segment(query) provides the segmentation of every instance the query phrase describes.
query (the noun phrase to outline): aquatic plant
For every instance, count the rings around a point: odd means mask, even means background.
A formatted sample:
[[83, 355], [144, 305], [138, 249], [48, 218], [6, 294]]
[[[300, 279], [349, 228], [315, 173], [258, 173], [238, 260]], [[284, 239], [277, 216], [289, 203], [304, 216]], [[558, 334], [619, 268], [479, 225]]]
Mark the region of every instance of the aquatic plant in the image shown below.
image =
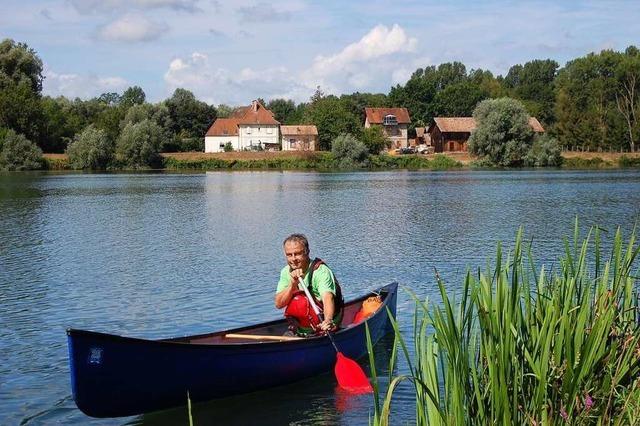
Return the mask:
[[410, 356], [407, 344], [394, 320], [396, 341], [407, 361], [409, 373], [390, 378], [384, 398], [375, 397], [374, 425], [390, 424], [393, 393], [400, 383], [407, 380], [413, 383], [416, 396], [416, 420], [419, 425], [474, 424], [632, 424], [637, 421], [640, 405], [640, 334], [636, 260], [640, 247], [636, 246], [635, 230], [625, 243], [620, 229], [614, 234], [610, 256], [605, 260], [602, 256], [602, 230], [594, 227], [584, 239], [580, 238], [576, 220], [573, 242], [565, 241], [565, 248], [558, 271], [549, 271], [533, 262], [530, 247], [525, 251], [522, 228], [518, 233], [514, 247], [505, 260], [499, 244], [494, 265], [483, 272], [467, 272], [459, 302], [454, 303], [436, 271], [436, 279], [442, 299], [441, 305], [430, 305], [408, 290], [416, 302], [413, 339], [415, 357]]

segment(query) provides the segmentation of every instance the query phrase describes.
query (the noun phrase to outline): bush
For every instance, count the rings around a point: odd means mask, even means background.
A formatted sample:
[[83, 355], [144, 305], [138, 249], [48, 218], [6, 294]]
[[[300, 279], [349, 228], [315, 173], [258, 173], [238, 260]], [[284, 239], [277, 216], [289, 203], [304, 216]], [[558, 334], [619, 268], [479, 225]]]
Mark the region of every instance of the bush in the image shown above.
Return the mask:
[[619, 158], [618, 163], [618, 165], [623, 168], [628, 167], [640, 167], [640, 157], [631, 157], [624, 155], [623, 155]]
[[37, 170], [43, 168], [42, 152], [40, 148], [21, 134], [17, 134], [12, 130], [8, 130], [4, 132], [4, 136], [0, 141], [0, 169], [12, 171], [19, 170]]
[[600, 157], [589, 158], [589, 159], [577, 157], [572, 157], [568, 158], [563, 158], [562, 168], [573, 169], [597, 169], [610, 167], [614, 166]]
[[358, 140], [350, 134], [341, 134], [332, 141], [332, 153], [335, 159], [337, 168], [357, 168], [365, 166], [368, 164], [368, 150], [364, 143]]
[[470, 152], [481, 157], [488, 157], [494, 164], [502, 166], [522, 166], [532, 144], [534, 132], [529, 124], [529, 117], [523, 104], [515, 99], [507, 98], [487, 100], [480, 102], [474, 111], [473, 115], [476, 121], [477, 127], [472, 133], [468, 143]]
[[368, 128], [363, 129], [362, 140], [363, 142], [368, 149], [369, 153], [375, 155], [379, 154], [383, 150], [390, 146], [390, 142], [384, 134], [382, 128], [379, 126], [375, 125]]
[[203, 152], [205, 147], [204, 144], [204, 137], [192, 137], [190, 138], [185, 138], [181, 140], [181, 152]]
[[224, 152], [230, 152], [234, 151], [234, 150], [233, 146], [231, 142], [227, 142], [224, 146]]
[[169, 110], [165, 104], [158, 104], [154, 105], [145, 103], [143, 104], [135, 104], [129, 108], [124, 118], [120, 123], [121, 132], [127, 125], [131, 125], [139, 123], [147, 119], [151, 120], [160, 126], [162, 130], [162, 140], [160, 150], [162, 152], [168, 152], [187, 151], [191, 149], [184, 149], [182, 139], [188, 136], [177, 135], [172, 131], [173, 121], [170, 115]]
[[71, 168], [76, 169], [102, 170], [107, 168], [114, 156], [114, 144], [108, 137], [105, 131], [90, 125], [85, 128], [81, 133], [75, 136], [71, 144], [68, 146], [67, 151]]
[[134, 124], [127, 124], [121, 133], [116, 145], [116, 159], [125, 167], [141, 168], [148, 167], [161, 167], [162, 161], [159, 152], [162, 140], [162, 129], [154, 122], [148, 119], [146, 119], [141, 122]]
[[525, 158], [525, 165], [536, 167], [557, 167], [561, 165], [563, 159], [561, 155], [561, 147], [556, 139], [545, 134], [545, 135], [535, 137], [533, 144], [530, 149]]
[[483, 169], [497, 168], [498, 166], [488, 157], [481, 157], [471, 162], [470, 165], [472, 168]]

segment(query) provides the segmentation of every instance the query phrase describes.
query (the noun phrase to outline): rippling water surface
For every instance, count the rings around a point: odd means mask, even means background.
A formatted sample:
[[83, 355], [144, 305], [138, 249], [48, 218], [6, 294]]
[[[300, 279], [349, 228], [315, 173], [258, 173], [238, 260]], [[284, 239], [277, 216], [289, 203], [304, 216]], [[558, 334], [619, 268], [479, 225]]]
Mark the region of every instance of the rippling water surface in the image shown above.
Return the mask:
[[[185, 408], [122, 419], [90, 419], [77, 410], [71, 398], [65, 329], [72, 327], [147, 338], [157, 338], [200, 333], [281, 317], [272, 301], [279, 270], [284, 264], [280, 242], [291, 232], [304, 232], [310, 239], [312, 254], [323, 258], [339, 274], [347, 299], [394, 280], [413, 289], [418, 295], [438, 300], [432, 269], [437, 268], [453, 293], [458, 289], [466, 267], [483, 267], [492, 257], [498, 240], [510, 247], [518, 226], [523, 225], [539, 261], [552, 264], [562, 249], [562, 238], [571, 232], [574, 218], [579, 215], [583, 229], [597, 223], [612, 232], [619, 225], [627, 234], [640, 217], [640, 171], [401, 172], [368, 173], [243, 172], [195, 174], [0, 174], [0, 418], [3, 424], [187, 424]], [[371, 396], [349, 398], [337, 391], [331, 374], [270, 391], [194, 406], [195, 424], [367, 424], [372, 412]], [[394, 401], [394, 424], [412, 422], [414, 409], [410, 388], [403, 388]], [[398, 315], [404, 333], [409, 337], [413, 305], [406, 293], [399, 294]], [[380, 345], [375, 353], [384, 362], [389, 344]]]

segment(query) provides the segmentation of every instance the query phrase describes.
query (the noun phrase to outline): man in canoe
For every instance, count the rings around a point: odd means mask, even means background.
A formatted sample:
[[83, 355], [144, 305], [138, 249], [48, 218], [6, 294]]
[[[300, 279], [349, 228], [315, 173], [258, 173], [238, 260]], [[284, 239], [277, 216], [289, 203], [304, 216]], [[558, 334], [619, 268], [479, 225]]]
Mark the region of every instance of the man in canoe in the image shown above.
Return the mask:
[[[310, 251], [307, 238], [301, 234], [293, 234], [284, 239], [283, 246], [287, 264], [281, 271], [275, 298], [275, 306], [279, 309], [285, 308], [285, 316], [293, 322], [292, 333], [297, 335], [308, 336], [325, 332], [335, 331], [340, 325], [342, 318], [344, 302], [339, 284], [330, 268], [321, 260], [317, 258], [311, 260], [309, 256]], [[323, 314], [324, 318], [321, 322], [313, 311], [305, 294], [299, 286], [299, 278], [301, 278]]]

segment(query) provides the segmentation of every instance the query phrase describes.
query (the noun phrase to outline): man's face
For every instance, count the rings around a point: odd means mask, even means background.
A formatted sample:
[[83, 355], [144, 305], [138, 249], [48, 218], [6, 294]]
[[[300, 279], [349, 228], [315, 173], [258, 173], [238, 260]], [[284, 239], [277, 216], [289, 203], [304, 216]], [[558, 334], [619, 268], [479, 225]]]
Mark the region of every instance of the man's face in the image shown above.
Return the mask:
[[305, 246], [301, 243], [296, 241], [287, 241], [284, 246], [284, 251], [288, 264], [292, 270], [295, 269], [299, 269], [306, 270], [309, 264], [309, 257], [305, 250]]

